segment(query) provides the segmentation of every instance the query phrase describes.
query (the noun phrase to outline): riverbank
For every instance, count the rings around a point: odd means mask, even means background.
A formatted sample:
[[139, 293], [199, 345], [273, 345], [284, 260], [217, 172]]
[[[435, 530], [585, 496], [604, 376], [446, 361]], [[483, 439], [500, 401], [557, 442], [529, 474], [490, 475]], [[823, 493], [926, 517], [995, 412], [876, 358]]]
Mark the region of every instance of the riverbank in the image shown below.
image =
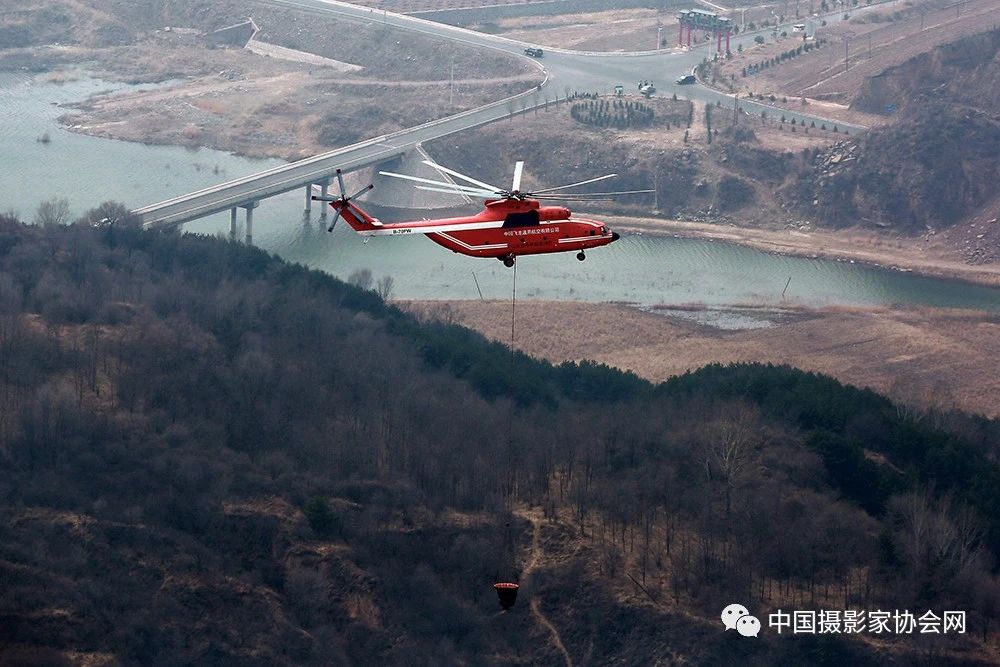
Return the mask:
[[602, 216], [616, 231], [673, 236], [726, 242], [754, 248], [765, 252], [819, 259], [853, 262], [941, 278], [962, 280], [986, 286], [1000, 286], [1000, 263], [969, 265], [949, 246], [946, 235], [912, 237], [892, 237], [857, 228], [833, 231], [826, 230], [774, 229], [747, 228], [730, 225], [649, 218]]
[[[54, 84], [88, 77], [129, 84], [163, 83], [153, 90], [99, 94], [70, 106], [61, 121], [71, 132], [154, 145], [178, 145], [193, 149], [207, 147], [247, 157], [295, 160], [467, 110], [535, 88], [545, 78], [540, 65], [525, 59], [395, 29], [377, 21], [315, 15], [282, 6], [262, 5], [253, 7], [253, 20], [262, 28], [250, 39], [249, 31], [222, 47], [210, 32], [246, 16], [246, 8], [230, 0], [204, 6], [195, 1], [173, 9], [127, 7], [120, 19], [131, 27], [119, 40], [95, 37], [108, 29], [105, 0], [87, 0], [82, 4], [96, 11], [84, 21], [89, 28], [48, 42], [41, 33], [16, 48], [0, 49], [0, 71], [31, 72]], [[352, 39], [329, 39], [330, 35], [348, 32]], [[80, 14], [58, 0], [68, 15]], [[0, 33], [7, 26], [0, 16]]]
[[[750, 308], [756, 321], [767, 325], [758, 328], [726, 329], [706, 324], [714, 313], [708, 309], [694, 307], [646, 312], [624, 304], [525, 300], [517, 303], [515, 346], [526, 353], [555, 363], [590, 359], [633, 372], [656, 383], [712, 363], [753, 362], [783, 364], [830, 375], [845, 383], [870, 387], [908, 405], [920, 407], [956, 408], [993, 417], [1000, 416], [1000, 381], [995, 372], [995, 360], [1000, 353], [1000, 315], [953, 309], [917, 308], [811, 308], [790, 306]], [[443, 319], [475, 329], [493, 340], [510, 343], [510, 301], [407, 301], [400, 304], [424, 317]], [[728, 308], [737, 317], [746, 317], [748, 307]], [[716, 316], [728, 309], [715, 309]]]

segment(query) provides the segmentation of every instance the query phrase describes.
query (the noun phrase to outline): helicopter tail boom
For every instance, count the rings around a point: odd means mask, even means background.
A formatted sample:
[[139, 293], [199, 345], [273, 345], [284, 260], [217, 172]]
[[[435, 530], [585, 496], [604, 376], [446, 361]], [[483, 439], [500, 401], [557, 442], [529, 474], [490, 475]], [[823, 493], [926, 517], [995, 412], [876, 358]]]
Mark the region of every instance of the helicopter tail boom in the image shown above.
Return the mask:
[[356, 204], [352, 202], [336, 201], [330, 203], [331, 205], [349, 225], [357, 232], [361, 233], [375, 231], [384, 225], [381, 221], [371, 216]]

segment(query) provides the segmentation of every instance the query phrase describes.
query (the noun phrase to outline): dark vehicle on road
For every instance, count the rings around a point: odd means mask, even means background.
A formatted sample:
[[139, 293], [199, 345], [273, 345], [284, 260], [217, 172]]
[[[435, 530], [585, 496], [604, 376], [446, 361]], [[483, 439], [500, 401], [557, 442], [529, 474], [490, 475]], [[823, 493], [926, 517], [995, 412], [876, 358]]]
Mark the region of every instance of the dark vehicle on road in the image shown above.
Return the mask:
[[676, 81], [677, 84], [682, 85], [692, 84], [696, 83], [696, 77], [692, 74], [688, 74], [678, 78]]
[[544, 55], [544, 51], [539, 48], [528, 47], [524, 49], [524, 53], [529, 56], [535, 58], [542, 58]]

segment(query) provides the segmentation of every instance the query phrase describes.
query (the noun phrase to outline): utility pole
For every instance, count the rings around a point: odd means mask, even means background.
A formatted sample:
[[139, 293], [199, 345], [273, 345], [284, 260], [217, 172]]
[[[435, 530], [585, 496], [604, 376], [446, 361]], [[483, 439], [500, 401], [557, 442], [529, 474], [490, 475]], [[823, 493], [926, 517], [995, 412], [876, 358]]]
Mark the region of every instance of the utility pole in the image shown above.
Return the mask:
[[738, 92], [734, 96], [734, 107], [733, 124], [734, 126], [738, 124], [738, 108], [737, 104], [738, 98]]
[[849, 40], [845, 38], [845, 72], [847, 72], [849, 68]]
[[662, 24], [659, 24], [657, 28], [657, 38], [655, 50], [659, 50], [661, 48], [662, 40]]

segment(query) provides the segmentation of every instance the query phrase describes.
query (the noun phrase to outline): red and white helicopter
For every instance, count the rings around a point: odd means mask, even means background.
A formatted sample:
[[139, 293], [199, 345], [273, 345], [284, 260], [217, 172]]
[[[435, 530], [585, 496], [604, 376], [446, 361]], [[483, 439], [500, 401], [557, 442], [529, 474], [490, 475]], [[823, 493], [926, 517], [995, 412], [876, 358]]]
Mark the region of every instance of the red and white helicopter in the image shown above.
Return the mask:
[[606, 197], [651, 192], [647, 190], [616, 192], [557, 194], [561, 191], [616, 177], [611, 174], [563, 186], [528, 192], [520, 191], [524, 162], [516, 161], [511, 189], [503, 189], [475, 179], [430, 161], [423, 162], [441, 172], [471, 184], [465, 185], [382, 171], [381, 175], [415, 182], [420, 190], [486, 198], [484, 210], [471, 216], [392, 223], [384, 223], [361, 209], [353, 200], [375, 187], [371, 184], [351, 196], [346, 195], [341, 170], [336, 171], [341, 193], [339, 197], [312, 196], [314, 200], [328, 201], [336, 212], [328, 231], [332, 232], [339, 218], [343, 217], [352, 228], [363, 236], [391, 236], [411, 234], [423, 234], [445, 248], [468, 256], [497, 258], [510, 268], [514, 265], [516, 257], [524, 255], [576, 251], [580, 262], [586, 259], [585, 250], [610, 244], [620, 238], [604, 222], [575, 216], [567, 207], [542, 205], [542, 201], [607, 201]]

